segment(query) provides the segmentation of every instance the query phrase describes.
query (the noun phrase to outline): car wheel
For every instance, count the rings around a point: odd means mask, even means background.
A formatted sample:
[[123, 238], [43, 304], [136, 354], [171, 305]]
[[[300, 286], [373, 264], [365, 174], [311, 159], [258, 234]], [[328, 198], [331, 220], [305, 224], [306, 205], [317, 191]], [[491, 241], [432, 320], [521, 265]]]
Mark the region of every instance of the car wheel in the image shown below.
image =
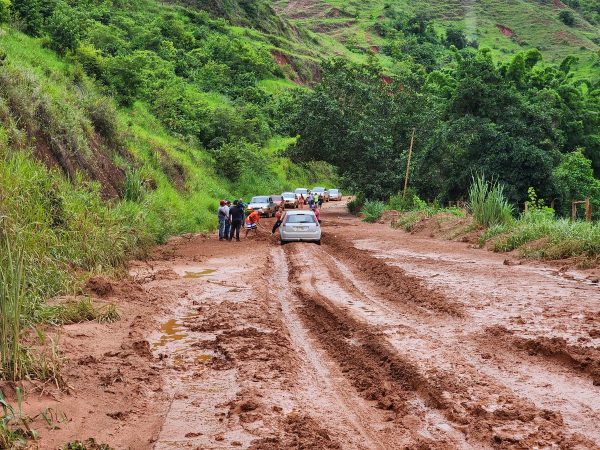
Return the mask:
[[286, 244], [286, 241], [285, 241], [281, 239], [280, 240], [280, 245], [282, 245], [282, 246]]
[[321, 244], [321, 240], [317, 240], [319, 241], [315, 241], [316, 244], [320, 246]]

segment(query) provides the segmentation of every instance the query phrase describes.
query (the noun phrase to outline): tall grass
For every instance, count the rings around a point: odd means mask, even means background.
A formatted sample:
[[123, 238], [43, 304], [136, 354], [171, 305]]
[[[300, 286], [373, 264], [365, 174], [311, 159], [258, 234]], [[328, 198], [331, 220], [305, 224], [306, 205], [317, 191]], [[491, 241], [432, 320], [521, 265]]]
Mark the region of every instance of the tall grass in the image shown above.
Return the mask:
[[504, 186], [498, 182], [486, 180], [484, 176], [480, 175], [472, 178], [472, 183], [469, 189], [469, 208], [476, 223], [481, 226], [487, 228], [492, 226], [510, 223], [513, 219], [513, 207], [506, 199], [504, 195]]
[[24, 371], [23, 353], [20, 345], [21, 333], [21, 316], [24, 299], [25, 279], [23, 260], [23, 251], [12, 243], [5, 232], [1, 218], [0, 219], [0, 275], [0, 374], [2, 378], [14, 381], [21, 379]]

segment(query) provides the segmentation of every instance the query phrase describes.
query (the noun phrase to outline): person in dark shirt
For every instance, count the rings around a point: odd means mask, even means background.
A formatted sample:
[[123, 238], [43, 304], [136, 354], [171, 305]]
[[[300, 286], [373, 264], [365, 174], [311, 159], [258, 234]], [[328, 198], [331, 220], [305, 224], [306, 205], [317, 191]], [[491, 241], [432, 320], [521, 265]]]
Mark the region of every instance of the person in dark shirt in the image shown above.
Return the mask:
[[242, 224], [244, 220], [244, 210], [239, 201], [235, 200], [232, 206], [229, 211], [230, 231], [229, 240], [232, 240], [235, 232], [236, 237], [236, 241], [240, 241], [240, 231]]

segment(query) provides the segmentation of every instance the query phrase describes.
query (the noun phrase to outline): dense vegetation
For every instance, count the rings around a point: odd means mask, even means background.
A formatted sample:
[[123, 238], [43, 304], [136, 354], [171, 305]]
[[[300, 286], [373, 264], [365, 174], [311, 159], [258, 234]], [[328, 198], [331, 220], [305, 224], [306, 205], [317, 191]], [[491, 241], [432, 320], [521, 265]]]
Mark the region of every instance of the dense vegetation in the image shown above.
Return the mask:
[[[600, 211], [599, 181], [600, 171], [600, 79], [574, 81], [571, 75], [571, 59], [567, 59], [559, 66], [544, 64], [537, 49], [520, 53], [506, 63], [496, 63], [488, 50], [464, 49], [454, 51], [439, 70], [437, 60], [429, 66], [414, 63], [412, 70], [388, 80], [381, 79], [378, 65], [356, 65], [339, 60], [328, 65], [322, 82], [312, 91], [299, 93], [291, 99], [290, 131], [300, 136], [291, 153], [298, 159], [321, 157], [337, 165], [347, 185], [373, 199], [386, 199], [402, 186], [412, 128], [416, 129], [411, 184], [422, 197], [443, 202], [465, 198], [473, 174], [482, 173], [503, 183], [506, 187], [505, 194], [511, 203], [522, 206], [527, 198], [528, 187], [533, 187], [543, 199], [553, 200], [560, 213], [569, 214], [572, 199], [592, 197], [596, 214]], [[448, 52], [440, 51], [440, 58], [446, 58]]]

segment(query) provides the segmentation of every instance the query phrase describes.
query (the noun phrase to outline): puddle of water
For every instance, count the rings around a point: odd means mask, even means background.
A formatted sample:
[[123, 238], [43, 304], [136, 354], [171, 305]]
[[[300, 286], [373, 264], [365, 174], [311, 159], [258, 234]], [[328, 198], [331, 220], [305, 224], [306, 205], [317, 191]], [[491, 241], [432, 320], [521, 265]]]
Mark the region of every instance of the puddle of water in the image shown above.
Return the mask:
[[204, 363], [212, 359], [212, 356], [207, 354], [201, 354], [197, 356], [196, 356], [195, 360], [199, 363]]
[[182, 277], [187, 278], [199, 278], [205, 276], [211, 275], [217, 271], [216, 269], [204, 269], [204, 270], [197, 272], [185, 271], [185, 275]]
[[184, 326], [176, 319], [171, 319], [164, 323], [160, 327], [161, 335], [158, 341], [153, 345], [156, 347], [163, 346], [170, 342], [177, 341], [181, 340], [187, 337], [187, 333], [184, 330]]

